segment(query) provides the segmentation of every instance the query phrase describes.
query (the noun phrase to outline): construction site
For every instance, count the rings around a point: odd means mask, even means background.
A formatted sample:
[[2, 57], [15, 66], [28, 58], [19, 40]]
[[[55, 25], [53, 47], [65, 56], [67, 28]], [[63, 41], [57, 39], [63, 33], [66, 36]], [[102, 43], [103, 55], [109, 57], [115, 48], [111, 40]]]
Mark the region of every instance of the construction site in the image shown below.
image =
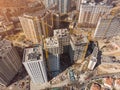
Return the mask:
[[[41, 1], [43, 0], [37, 1], [38, 0], [30, 1], [25, 1], [21, 2], [23, 3], [21, 7], [19, 5], [18, 7], [24, 10], [18, 9], [15, 15], [9, 11], [2, 13], [0, 17], [0, 41], [5, 39], [11, 42], [14, 49], [19, 60], [16, 60], [16, 65], [18, 62], [23, 64], [20, 70], [13, 71], [9, 72], [15, 74], [8, 83], [4, 85], [3, 80], [2, 74], [6, 76], [6, 73], [0, 73], [0, 90], [102, 90], [100, 89], [91, 89], [92, 87], [97, 86], [103, 86], [100, 88], [109, 88], [99, 83], [97, 84], [93, 81], [98, 79], [98, 77], [103, 78], [120, 73], [120, 69], [119, 65], [120, 55], [120, 10], [119, 5], [117, 1], [105, 0], [75, 0], [77, 1], [71, 0], [47, 0]], [[1, 3], [5, 3], [4, 7], [17, 7], [18, 3], [10, 6], [5, 2]], [[26, 72], [26, 76], [22, 76], [22, 72]], [[13, 54], [8, 53], [11, 59]], [[23, 77], [20, 80], [18, 79], [20, 75]], [[4, 59], [9, 59], [6, 55]], [[2, 66], [0, 66], [0, 70], [2, 70]], [[16, 68], [14, 66], [10, 68]], [[2, 53], [1, 50], [0, 48], [0, 53]], [[1, 55], [0, 58], [1, 61]]]

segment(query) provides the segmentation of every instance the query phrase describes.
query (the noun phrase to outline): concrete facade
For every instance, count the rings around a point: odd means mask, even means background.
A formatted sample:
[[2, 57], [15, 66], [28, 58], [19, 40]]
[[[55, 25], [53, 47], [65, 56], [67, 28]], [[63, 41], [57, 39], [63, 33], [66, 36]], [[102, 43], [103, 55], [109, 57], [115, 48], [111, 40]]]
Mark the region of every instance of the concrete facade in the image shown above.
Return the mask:
[[2, 40], [1, 42], [0, 40], [0, 84], [5, 85], [11, 84], [10, 83], [11, 81], [18, 72], [20, 69], [22, 65], [20, 57], [18, 54], [18, 53], [15, 48], [10, 44], [12, 43], [6, 40]]
[[80, 10], [78, 22], [79, 24], [80, 22], [81, 26], [86, 27], [96, 27], [97, 24], [100, 17], [105, 14], [110, 12], [110, 10], [113, 6], [107, 4], [103, 2], [100, 2], [98, 3], [94, 1], [94, 2], [89, 1], [91, 2], [89, 2], [85, 0], [81, 5], [80, 3]]
[[98, 22], [94, 35], [94, 38], [97, 39], [107, 38], [112, 37], [118, 35], [120, 35], [120, 16], [115, 16], [115, 17], [111, 15], [107, 15], [109, 16], [104, 17], [106, 16], [101, 17]]

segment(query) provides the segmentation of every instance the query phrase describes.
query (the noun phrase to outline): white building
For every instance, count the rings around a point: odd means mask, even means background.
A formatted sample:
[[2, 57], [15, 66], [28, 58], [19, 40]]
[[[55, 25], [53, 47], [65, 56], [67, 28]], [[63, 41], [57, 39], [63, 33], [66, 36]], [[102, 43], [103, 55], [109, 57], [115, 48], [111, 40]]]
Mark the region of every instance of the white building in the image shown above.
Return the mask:
[[33, 83], [39, 83], [37, 84], [42, 83], [48, 82], [47, 81], [47, 76], [46, 69], [44, 61], [42, 47], [41, 46], [37, 46], [37, 47], [30, 48], [26, 48], [24, 51], [24, 58], [23, 56], [24, 62], [23, 63], [31, 79]]
[[89, 63], [88, 65], [88, 69], [93, 70], [97, 62], [97, 59], [96, 58], [92, 58]]
[[[33, 13], [29, 13], [25, 14], [24, 15], [19, 17], [20, 22], [25, 35], [27, 39], [31, 41], [35, 44], [39, 44], [41, 40], [42, 36], [49, 37], [53, 35], [53, 31], [51, 31], [53, 27], [53, 21], [52, 17], [53, 19], [53, 14], [46, 10], [39, 10], [41, 11], [37, 11]], [[49, 25], [46, 26], [45, 22], [46, 23]], [[47, 31], [46, 29], [47, 28]]]
[[91, 55], [91, 57], [88, 65], [88, 69], [93, 70], [97, 62], [98, 49], [98, 47], [95, 47]]
[[6, 40], [1, 40], [0, 43], [0, 84], [4, 85], [8, 85], [10, 82], [18, 72], [20, 69], [22, 65], [21, 60], [19, 56], [17, 51], [16, 50], [11, 44], [12, 43]]

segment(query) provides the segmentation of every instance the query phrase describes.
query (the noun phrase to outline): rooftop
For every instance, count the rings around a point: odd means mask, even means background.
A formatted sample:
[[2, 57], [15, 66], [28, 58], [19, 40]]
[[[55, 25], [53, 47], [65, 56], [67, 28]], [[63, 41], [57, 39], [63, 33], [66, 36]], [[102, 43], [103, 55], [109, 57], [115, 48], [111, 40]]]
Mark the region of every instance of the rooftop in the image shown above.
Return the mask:
[[54, 30], [54, 36], [56, 36], [60, 38], [68, 37], [69, 35], [68, 29], [58, 29]]
[[110, 0], [84, 0], [83, 3], [84, 4], [88, 4], [92, 6], [99, 5], [108, 5], [112, 4], [112, 1]]
[[84, 43], [88, 43], [88, 41], [87, 37], [81, 34], [72, 34], [71, 37], [72, 42], [77, 45]]
[[116, 79], [115, 82], [116, 84], [120, 86], [120, 79]]
[[39, 18], [45, 18], [49, 15], [50, 15], [52, 11], [50, 11], [46, 9], [40, 9], [40, 10], [32, 12], [27, 12], [23, 14], [23, 17], [30, 18], [38, 17]]
[[59, 42], [57, 37], [50, 37], [45, 39], [46, 43], [46, 47], [49, 48], [55, 47], [59, 47]]
[[90, 90], [101, 90], [101, 86], [100, 85], [96, 83], [92, 83]]
[[0, 56], [2, 56], [9, 51], [12, 47], [11, 42], [7, 40], [4, 39], [0, 41]]
[[113, 86], [113, 82], [114, 82], [113, 78], [109, 77], [103, 79], [104, 83], [105, 84], [109, 85], [111, 88]]
[[45, 10], [41, 10], [33, 13], [27, 13], [22, 16], [25, 18], [30, 18], [31, 19], [35, 17], [40, 17], [40, 18], [45, 16]]
[[23, 55], [24, 62], [29, 61], [43, 60], [43, 58], [42, 47], [40, 46], [34, 46], [36, 47], [26, 48], [24, 51], [24, 57]]

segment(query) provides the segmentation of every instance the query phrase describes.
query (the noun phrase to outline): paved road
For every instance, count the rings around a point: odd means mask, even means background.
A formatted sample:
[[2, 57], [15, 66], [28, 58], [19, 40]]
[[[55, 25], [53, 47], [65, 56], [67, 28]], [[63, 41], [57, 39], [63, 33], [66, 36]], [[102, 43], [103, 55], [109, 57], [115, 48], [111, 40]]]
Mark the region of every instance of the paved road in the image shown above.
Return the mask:
[[82, 83], [86, 83], [81, 87], [81, 89], [85, 88], [92, 80], [103, 78], [106, 77], [110, 76], [108, 77], [113, 77], [117, 75], [118, 77], [120, 74], [120, 73], [113, 73], [109, 74], [99, 75], [93, 77], [89, 79]]
[[61, 87], [66, 85], [70, 83], [71, 82], [67, 79], [63, 81], [58, 84], [53, 85], [50, 87]]

